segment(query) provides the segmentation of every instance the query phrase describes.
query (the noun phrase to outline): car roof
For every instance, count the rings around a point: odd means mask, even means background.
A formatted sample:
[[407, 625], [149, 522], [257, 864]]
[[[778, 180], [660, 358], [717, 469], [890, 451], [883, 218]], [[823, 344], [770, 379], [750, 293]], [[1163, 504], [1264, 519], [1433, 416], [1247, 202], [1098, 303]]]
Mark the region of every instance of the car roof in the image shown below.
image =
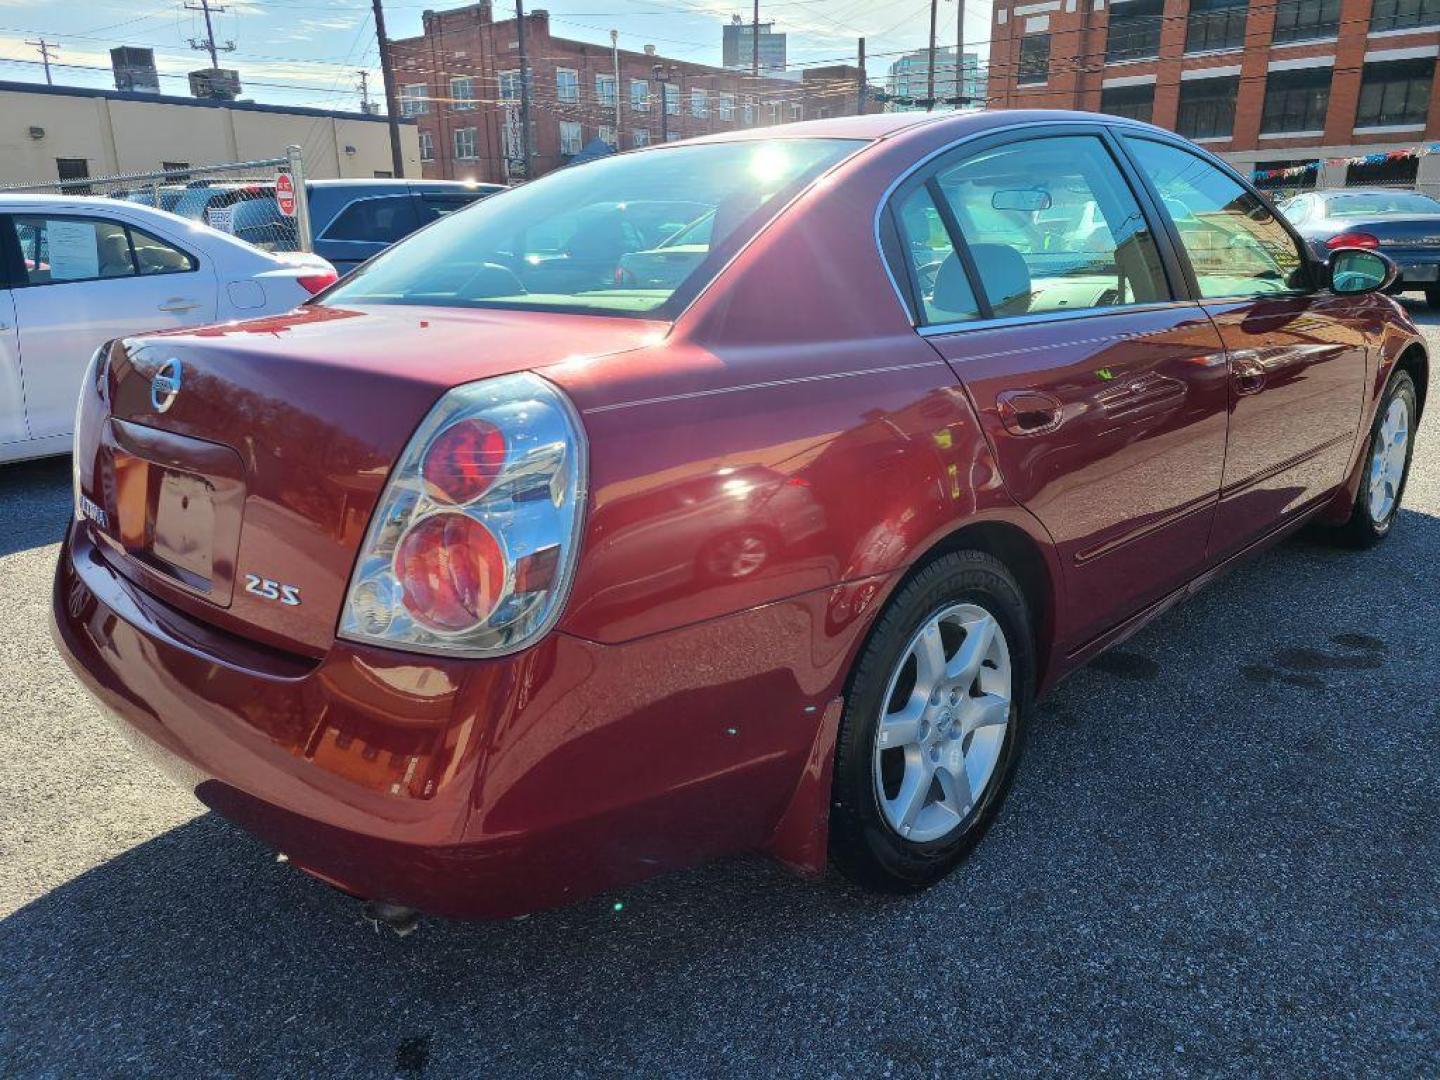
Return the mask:
[[122, 198], [41, 193], [0, 193], [0, 212], [9, 207], [27, 207], [58, 206], [77, 210], [84, 209], [112, 211], [121, 206], [128, 212], [132, 211], [149, 214], [162, 214], [167, 217], [171, 216], [167, 212]]
[[308, 186], [319, 189], [338, 188], [367, 188], [388, 189], [407, 188], [413, 190], [461, 191], [470, 190], [480, 191], [503, 187], [503, 185], [477, 182], [436, 180], [417, 180], [402, 178], [328, 178], [307, 181]]

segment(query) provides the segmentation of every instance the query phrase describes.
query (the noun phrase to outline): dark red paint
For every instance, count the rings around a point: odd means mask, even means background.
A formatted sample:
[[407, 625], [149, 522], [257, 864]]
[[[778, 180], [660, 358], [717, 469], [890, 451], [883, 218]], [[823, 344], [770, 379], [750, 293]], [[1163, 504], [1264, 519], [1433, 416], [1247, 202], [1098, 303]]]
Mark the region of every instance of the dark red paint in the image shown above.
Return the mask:
[[[415, 308], [309, 309], [285, 317], [120, 342], [83, 400], [76, 455], [82, 492], [114, 520], [73, 524], [56, 573], [54, 611], [60, 648], [94, 695], [208, 803], [322, 878], [356, 894], [458, 916], [505, 916], [559, 903], [728, 852], [760, 848], [809, 873], [824, 869], [830, 762], [850, 664], [877, 612], [908, 569], [939, 544], [984, 544], [1012, 560], [1036, 609], [1043, 688], [1217, 574], [1227, 560], [1317, 515], [1344, 516], [1380, 387], [1419, 335], [1387, 298], [1330, 296], [1205, 307], [1193, 302], [921, 337], [895, 294], [873, 237], [875, 211], [893, 180], [926, 155], [972, 133], [1074, 114], [992, 113], [903, 128], [903, 118], [827, 122], [826, 133], [879, 139], [791, 205], [673, 324], [573, 315]], [[337, 641], [334, 628], [358, 546], [391, 466], [426, 412], [451, 385], [531, 368], [563, 388], [581, 412], [590, 447], [590, 490], [577, 575], [559, 626], [530, 650], [500, 660], [456, 661]], [[210, 478], [214, 503], [205, 536], [144, 535], [157, 518], [145, 476], [154, 467]], [[149, 371], [171, 355], [184, 361], [186, 388], [163, 417], [149, 403]], [[280, 577], [302, 589], [303, 606], [268, 603], [235, 586], [246, 572]], [[152, 546], [215, 553], [184, 580], [145, 565]]]

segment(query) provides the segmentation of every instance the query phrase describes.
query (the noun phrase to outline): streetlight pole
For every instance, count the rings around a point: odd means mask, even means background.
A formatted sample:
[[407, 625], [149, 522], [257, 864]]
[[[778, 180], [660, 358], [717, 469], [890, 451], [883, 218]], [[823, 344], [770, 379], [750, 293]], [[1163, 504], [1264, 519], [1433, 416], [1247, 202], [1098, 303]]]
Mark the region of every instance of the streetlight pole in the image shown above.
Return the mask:
[[928, 45], [927, 85], [927, 111], [933, 111], [934, 107], [936, 77], [936, 55], [938, 0], [931, 0]]

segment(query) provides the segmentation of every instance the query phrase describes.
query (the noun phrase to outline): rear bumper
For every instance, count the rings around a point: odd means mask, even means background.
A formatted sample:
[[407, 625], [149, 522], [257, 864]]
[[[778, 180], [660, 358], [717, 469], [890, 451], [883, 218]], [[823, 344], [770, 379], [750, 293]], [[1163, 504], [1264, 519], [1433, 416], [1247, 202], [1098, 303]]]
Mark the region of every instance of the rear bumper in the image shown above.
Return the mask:
[[1393, 260], [1400, 269], [1399, 285], [1403, 288], [1420, 288], [1433, 287], [1440, 283], [1440, 249], [1408, 250], [1396, 250], [1383, 248], [1379, 251]]
[[[71, 668], [136, 746], [206, 804], [290, 857], [297, 866], [353, 894], [459, 918], [504, 917], [552, 906], [719, 854], [768, 846], [792, 805], [862, 619], [832, 615], [854, 607], [854, 594], [831, 590], [620, 646], [601, 646], [555, 633], [527, 653], [496, 661], [448, 661], [337, 642], [318, 664], [260, 650], [158, 603], [111, 569], [77, 525], [61, 551], [52, 600], [55, 640]], [[818, 642], [795, 632], [801, 618], [834, 630]]]

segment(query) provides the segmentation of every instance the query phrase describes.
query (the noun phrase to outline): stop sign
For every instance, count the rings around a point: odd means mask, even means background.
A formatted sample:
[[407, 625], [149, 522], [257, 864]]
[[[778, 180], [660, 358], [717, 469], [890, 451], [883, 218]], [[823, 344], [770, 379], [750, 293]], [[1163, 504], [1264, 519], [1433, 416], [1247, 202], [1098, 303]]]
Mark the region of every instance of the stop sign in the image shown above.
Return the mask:
[[286, 217], [294, 217], [296, 212], [296, 196], [293, 178], [287, 173], [281, 173], [276, 176], [275, 187], [275, 193], [279, 211]]

